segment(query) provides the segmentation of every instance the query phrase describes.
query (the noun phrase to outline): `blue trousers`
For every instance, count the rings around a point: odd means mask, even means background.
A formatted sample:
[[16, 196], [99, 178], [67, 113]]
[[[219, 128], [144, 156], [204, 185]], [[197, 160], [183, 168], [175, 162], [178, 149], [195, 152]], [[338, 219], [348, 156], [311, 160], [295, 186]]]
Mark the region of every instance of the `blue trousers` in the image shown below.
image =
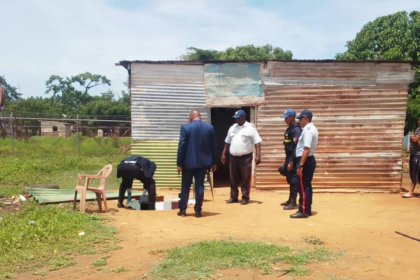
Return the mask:
[[292, 160], [293, 156], [287, 156], [285, 161], [286, 177], [287, 181], [290, 186], [290, 192], [288, 201], [295, 203], [297, 198], [298, 192], [300, 185], [299, 178], [296, 173], [296, 168], [295, 168], [297, 164], [295, 163], [292, 170], [290, 171], [287, 170], [287, 167], [290, 161]]
[[[303, 167], [303, 175], [299, 178], [300, 182], [299, 193], [299, 212], [304, 213], [311, 213], [312, 198], [313, 194], [312, 185], [312, 181], [315, 169], [316, 169], [316, 161], [314, 156], [309, 156], [306, 161]], [[299, 163], [301, 158], [302, 157], [298, 157], [296, 162]]]
[[181, 191], [180, 195], [179, 208], [181, 211], [185, 211], [187, 207], [188, 203], [190, 189], [192, 182], [193, 176], [195, 183], [195, 197], [196, 203], [194, 209], [196, 213], [201, 213], [204, 196], [204, 181], [206, 173], [208, 168], [196, 168], [192, 169], [182, 169], [182, 180]]

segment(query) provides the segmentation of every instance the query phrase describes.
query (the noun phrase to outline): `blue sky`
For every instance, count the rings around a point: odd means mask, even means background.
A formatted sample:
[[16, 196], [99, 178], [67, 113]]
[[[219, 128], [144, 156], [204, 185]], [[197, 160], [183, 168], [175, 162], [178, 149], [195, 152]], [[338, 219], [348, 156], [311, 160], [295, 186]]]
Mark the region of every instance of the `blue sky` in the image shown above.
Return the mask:
[[[190, 46], [201, 48], [222, 50], [228, 47], [249, 44], [260, 45], [271, 44], [293, 52], [295, 59], [332, 59], [336, 53], [345, 51], [346, 41], [352, 40], [363, 25], [377, 17], [401, 11], [420, 10], [419, 0], [358, 0], [348, 1], [326, 0], [297, 0], [293, 1], [275, 0], [152, 0], [54, 0], [16, 0], [12, 1], [0, 0], [1, 11], [0, 24], [2, 28], [2, 38], [7, 38], [0, 45], [0, 75], [4, 75], [9, 83], [20, 87], [24, 97], [35, 96], [45, 96], [45, 82], [51, 75], [70, 76], [87, 71], [97, 74], [106, 75], [112, 82], [111, 90], [118, 92], [124, 89], [122, 82], [126, 79], [127, 73], [122, 67], [116, 67], [113, 63], [123, 60], [175, 60]], [[96, 89], [95, 93], [108, 90], [108, 86]]]

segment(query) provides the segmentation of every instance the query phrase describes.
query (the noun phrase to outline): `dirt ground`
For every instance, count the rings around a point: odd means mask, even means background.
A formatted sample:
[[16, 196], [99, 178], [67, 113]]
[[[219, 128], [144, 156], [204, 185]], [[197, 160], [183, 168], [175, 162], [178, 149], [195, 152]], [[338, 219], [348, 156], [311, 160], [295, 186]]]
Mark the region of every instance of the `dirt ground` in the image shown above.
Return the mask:
[[[344, 251], [344, 255], [333, 262], [309, 264], [311, 272], [307, 275], [296, 279], [330, 279], [330, 275], [358, 279], [420, 279], [420, 242], [398, 235], [396, 230], [420, 239], [420, 196], [408, 199], [401, 198], [401, 194], [327, 193], [314, 193], [313, 216], [307, 219], [290, 219], [289, 215], [295, 211], [283, 211], [279, 204], [286, 199], [286, 194], [277, 192], [252, 191], [251, 196], [251, 204], [244, 206], [238, 204], [228, 205], [224, 202], [229, 196], [229, 188], [216, 188], [213, 203], [210, 192], [206, 191], [202, 218], [195, 218], [191, 205], [187, 210], [188, 217], [177, 217], [177, 210], [165, 211], [139, 211], [116, 208], [116, 200], [109, 201], [110, 212], [105, 215], [111, 218], [110, 224], [118, 228], [122, 249], [109, 252], [108, 267], [112, 269], [123, 266], [130, 271], [117, 274], [97, 271], [90, 263], [104, 254], [78, 256], [77, 265], [52, 272], [48, 272], [46, 276], [38, 277], [28, 273], [20, 275], [18, 279], [151, 279], [146, 274], [153, 263], [163, 259], [163, 254], [151, 255], [148, 251], [168, 248], [204, 240], [232, 238], [239, 241], [252, 241], [256, 240], [292, 246], [296, 248], [308, 246], [302, 239], [308, 236], [315, 236], [324, 240], [328, 248], [335, 251]], [[279, 272], [264, 276], [257, 272], [237, 268], [218, 272], [223, 275], [223, 279], [294, 279], [290, 276], [278, 277]], [[178, 191], [165, 191], [159, 190], [158, 195], [175, 194]], [[91, 205], [89, 210], [97, 211], [97, 205]]]

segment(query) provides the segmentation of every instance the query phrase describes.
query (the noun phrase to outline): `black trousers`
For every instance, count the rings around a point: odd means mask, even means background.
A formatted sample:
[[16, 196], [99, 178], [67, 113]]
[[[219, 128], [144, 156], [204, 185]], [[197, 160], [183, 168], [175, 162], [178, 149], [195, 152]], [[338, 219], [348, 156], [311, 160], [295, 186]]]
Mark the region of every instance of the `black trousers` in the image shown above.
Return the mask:
[[237, 200], [239, 195], [238, 185], [241, 185], [242, 199], [250, 200], [250, 192], [251, 184], [252, 168], [253, 154], [251, 153], [246, 155], [240, 156], [236, 156], [230, 155], [230, 178], [231, 194], [231, 198]]
[[[304, 213], [311, 213], [312, 199], [313, 196], [312, 181], [315, 169], [316, 169], [316, 161], [314, 156], [309, 156], [306, 161], [303, 167], [303, 175], [299, 178], [300, 182], [299, 195], [299, 212]], [[296, 162], [299, 163], [301, 158], [302, 157], [298, 157]]]
[[155, 180], [151, 177], [145, 177], [140, 167], [136, 164], [129, 164], [121, 163], [118, 167], [118, 172], [121, 176], [122, 180], [119, 190], [119, 196], [118, 200], [119, 204], [123, 204], [125, 194], [127, 190], [132, 188], [133, 180], [136, 179], [142, 182], [144, 189], [148, 190], [148, 204], [149, 210], [155, 210], [156, 193]]
[[294, 164], [293, 169], [290, 171], [287, 170], [287, 167], [290, 161], [292, 160], [293, 156], [294, 155], [290, 156], [287, 156], [286, 159], [285, 163], [286, 177], [288, 183], [290, 187], [289, 200], [289, 201], [294, 202], [296, 201], [298, 193], [299, 187], [299, 178], [297, 174], [296, 175], [296, 170], [295, 168], [296, 164]]

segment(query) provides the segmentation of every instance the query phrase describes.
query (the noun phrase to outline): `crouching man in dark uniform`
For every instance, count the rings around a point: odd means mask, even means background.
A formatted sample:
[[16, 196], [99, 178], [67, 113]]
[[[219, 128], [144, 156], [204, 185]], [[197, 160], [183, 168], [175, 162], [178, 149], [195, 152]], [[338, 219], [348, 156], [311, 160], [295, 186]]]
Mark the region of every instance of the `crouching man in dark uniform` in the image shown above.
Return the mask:
[[148, 190], [148, 202], [149, 210], [155, 210], [156, 191], [155, 182], [153, 178], [154, 173], [156, 169], [156, 164], [148, 159], [138, 156], [131, 156], [122, 160], [118, 167], [117, 172], [117, 178], [123, 178], [119, 189], [118, 208], [125, 208], [123, 203], [126, 190], [130, 198], [131, 194], [131, 190], [134, 178], [140, 181], [143, 183], [143, 190]]
[[299, 188], [299, 178], [296, 173], [296, 169], [295, 167], [296, 161], [296, 157], [295, 153], [299, 137], [300, 137], [302, 130], [299, 123], [295, 123], [295, 118], [296, 114], [293, 109], [287, 109], [284, 113], [282, 117], [285, 121], [288, 127], [284, 134], [284, 139], [285, 159], [284, 168], [286, 172], [286, 178], [288, 183], [290, 186], [289, 200], [280, 204], [284, 206], [283, 210], [292, 210], [297, 208], [296, 201]]

